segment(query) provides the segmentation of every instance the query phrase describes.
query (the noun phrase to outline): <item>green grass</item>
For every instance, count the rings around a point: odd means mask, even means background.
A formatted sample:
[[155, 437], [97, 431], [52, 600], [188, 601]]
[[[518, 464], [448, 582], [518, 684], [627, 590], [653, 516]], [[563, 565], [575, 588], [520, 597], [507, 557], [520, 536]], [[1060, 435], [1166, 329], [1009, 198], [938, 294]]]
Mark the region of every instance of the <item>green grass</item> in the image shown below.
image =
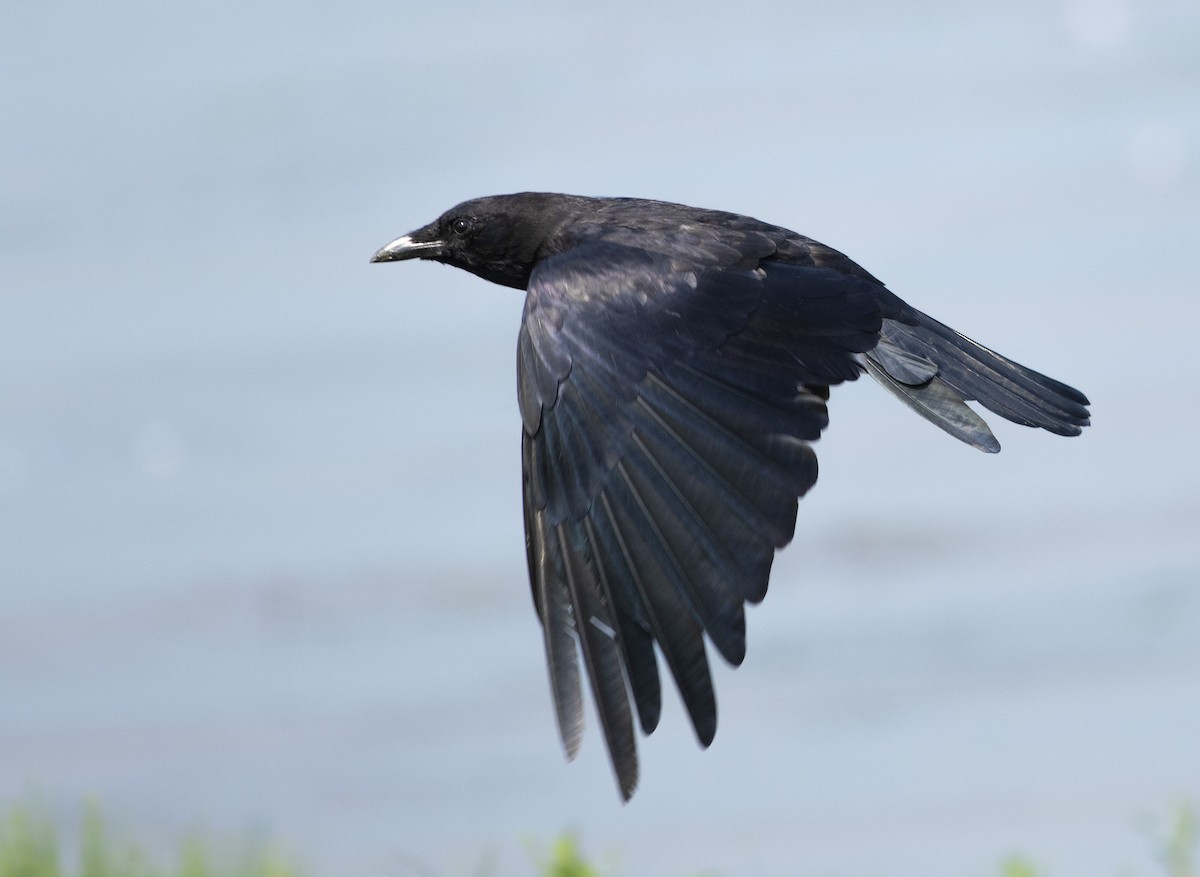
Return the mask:
[[1184, 803], [1177, 807], [1163, 847], [1162, 857], [1171, 877], [1198, 877], [1196, 851], [1200, 845], [1200, 827], [1194, 810], [1190, 804]]
[[[1197, 867], [1197, 853], [1200, 848], [1200, 824], [1191, 803], [1182, 802], [1171, 807], [1164, 827], [1162, 818], [1147, 817], [1143, 819], [1143, 832], [1148, 836], [1151, 847], [1156, 851], [1157, 865], [1154, 873], [1168, 877], [1200, 877], [1200, 871]], [[1041, 869], [1025, 856], [1013, 856], [1004, 862], [1000, 870], [1001, 877], [1051, 877], [1050, 872]], [[1114, 870], [1113, 874], [1122, 877], [1134, 877], [1147, 873], [1139, 870]]]
[[172, 864], [164, 865], [154, 862], [138, 846], [113, 839], [105, 827], [98, 807], [89, 805], [84, 814], [77, 863], [72, 867], [64, 866], [58, 838], [53, 826], [39, 806], [13, 806], [0, 822], [0, 877], [300, 877], [301, 873], [279, 853], [262, 845], [251, 845], [234, 853], [231, 847], [216, 851], [213, 845], [193, 836], [183, 842]]
[[[193, 836], [183, 842], [169, 864], [154, 862], [139, 846], [114, 839], [104, 824], [99, 808], [93, 805], [85, 809], [76, 862], [64, 866], [62, 845], [51, 821], [38, 805], [16, 805], [0, 818], [0, 877], [301, 877], [302, 872], [278, 851], [261, 844], [235, 846], [214, 844]], [[1197, 850], [1200, 846], [1200, 825], [1193, 807], [1185, 802], [1172, 808], [1169, 817], [1152, 821], [1144, 828], [1157, 855], [1153, 872], [1121, 870], [1114, 866], [1113, 877], [1139, 877], [1151, 873], [1168, 877], [1199, 877]], [[617, 872], [601, 868], [584, 857], [576, 836], [567, 833], [554, 840], [547, 852], [532, 849], [531, 875], [538, 877], [609, 877]], [[1053, 877], [1025, 856], [1014, 856], [1000, 865], [999, 877]]]
[[1039, 872], [1032, 862], [1022, 856], [1013, 856], [1006, 860], [1001, 867], [1001, 877], [1042, 877], [1041, 872]]
[[578, 842], [574, 835], [565, 834], [553, 842], [549, 856], [537, 856], [540, 877], [602, 877], [594, 865], [585, 860], [580, 850]]

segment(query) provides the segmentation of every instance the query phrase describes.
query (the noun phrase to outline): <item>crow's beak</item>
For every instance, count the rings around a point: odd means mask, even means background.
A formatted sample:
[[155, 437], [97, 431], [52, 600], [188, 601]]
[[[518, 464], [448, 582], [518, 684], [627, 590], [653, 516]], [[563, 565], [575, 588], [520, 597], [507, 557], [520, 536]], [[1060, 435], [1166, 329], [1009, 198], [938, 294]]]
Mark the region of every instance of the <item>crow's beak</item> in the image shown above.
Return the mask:
[[414, 240], [414, 233], [396, 239], [378, 250], [371, 258], [371, 263], [395, 261], [417, 258], [434, 258], [443, 250], [443, 242], [439, 240], [423, 241]]

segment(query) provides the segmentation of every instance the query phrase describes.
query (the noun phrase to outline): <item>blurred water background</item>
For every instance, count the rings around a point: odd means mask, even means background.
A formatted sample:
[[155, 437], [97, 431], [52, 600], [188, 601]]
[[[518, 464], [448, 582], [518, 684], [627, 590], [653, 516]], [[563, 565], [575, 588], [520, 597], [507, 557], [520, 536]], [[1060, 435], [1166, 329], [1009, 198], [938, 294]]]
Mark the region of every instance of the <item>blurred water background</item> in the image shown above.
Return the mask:
[[[528, 843], [570, 828], [620, 875], [957, 875], [990, 873], [1009, 851], [1026, 850], [1056, 875], [1109, 874], [1150, 854], [1139, 816], [1200, 792], [1200, 470], [1197, 464], [1200, 211], [1200, 7], [1192, 0], [1030, 2], [570, 4], [28, 2], [0, 4], [0, 799], [37, 790], [56, 813], [69, 814], [90, 794], [139, 832], [172, 836], [195, 826], [278, 835], [322, 875], [529, 874]], [[372, 251], [466, 197], [526, 189], [638, 195], [735, 210], [795, 228], [847, 252], [915, 305], [1008, 355], [1082, 388], [1094, 401], [1095, 427], [1071, 441], [999, 423], [1003, 454], [985, 457], [938, 432], [866, 380], [834, 391], [818, 486], [802, 503], [796, 541], [779, 558], [766, 605], [751, 611], [746, 665], [717, 670], [721, 725], [713, 748], [699, 753], [676, 699], [643, 749], [642, 789], [621, 808], [594, 726], [575, 765], [562, 762], [523, 561], [514, 358], [521, 295], [435, 265], [368, 265]]]

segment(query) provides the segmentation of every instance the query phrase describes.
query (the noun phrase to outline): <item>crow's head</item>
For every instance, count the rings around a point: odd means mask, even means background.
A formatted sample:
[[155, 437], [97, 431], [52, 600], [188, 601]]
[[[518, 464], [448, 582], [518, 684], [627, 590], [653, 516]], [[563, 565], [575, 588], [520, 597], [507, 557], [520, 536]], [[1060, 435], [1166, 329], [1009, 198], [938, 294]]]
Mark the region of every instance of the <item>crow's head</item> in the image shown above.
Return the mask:
[[525, 289], [535, 263], [545, 255], [544, 246], [564, 219], [571, 213], [578, 199], [561, 195], [541, 193], [521, 193], [472, 199], [455, 206], [431, 223], [391, 242], [374, 254], [371, 262], [385, 262], [416, 258], [433, 260], [466, 270], [487, 280], [506, 286]]

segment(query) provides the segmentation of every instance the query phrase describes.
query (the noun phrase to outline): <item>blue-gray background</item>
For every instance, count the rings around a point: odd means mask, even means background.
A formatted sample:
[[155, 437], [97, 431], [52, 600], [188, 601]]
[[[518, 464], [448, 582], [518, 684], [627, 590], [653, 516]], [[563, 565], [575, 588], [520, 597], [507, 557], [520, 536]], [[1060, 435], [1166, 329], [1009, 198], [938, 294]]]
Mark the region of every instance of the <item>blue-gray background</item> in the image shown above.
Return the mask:
[[[277, 834], [322, 874], [528, 874], [527, 844], [571, 827], [622, 875], [987, 874], [1008, 851], [1025, 849], [1056, 874], [1101, 874], [1153, 858], [1143, 819], [1200, 790], [1200, 508], [1196, 260], [1200, 241], [1200, 10], [1193, 0], [961, 3], [340, 3], [5, 3], [0, 13], [0, 797], [35, 789], [62, 815], [92, 794], [137, 831], [172, 836], [193, 826]], [[848, 252], [915, 305], [1019, 360], [1081, 387], [1095, 400], [1095, 427], [1071, 441], [1000, 423], [1004, 454], [990, 458], [953, 442], [866, 381], [834, 391], [819, 486], [802, 503], [796, 542], [779, 557], [767, 604], [749, 613], [750, 655], [740, 671], [717, 670], [722, 722], [714, 747], [700, 754], [673, 698], [657, 734], [643, 745], [643, 788], [621, 808], [594, 727], [577, 764], [565, 765], [555, 736], [522, 550], [513, 355], [521, 295], [430, 264], [368, 265], [375, 248], [469, 196], [525, 189], [641, 195], [736, 210], [793, 227]]]

